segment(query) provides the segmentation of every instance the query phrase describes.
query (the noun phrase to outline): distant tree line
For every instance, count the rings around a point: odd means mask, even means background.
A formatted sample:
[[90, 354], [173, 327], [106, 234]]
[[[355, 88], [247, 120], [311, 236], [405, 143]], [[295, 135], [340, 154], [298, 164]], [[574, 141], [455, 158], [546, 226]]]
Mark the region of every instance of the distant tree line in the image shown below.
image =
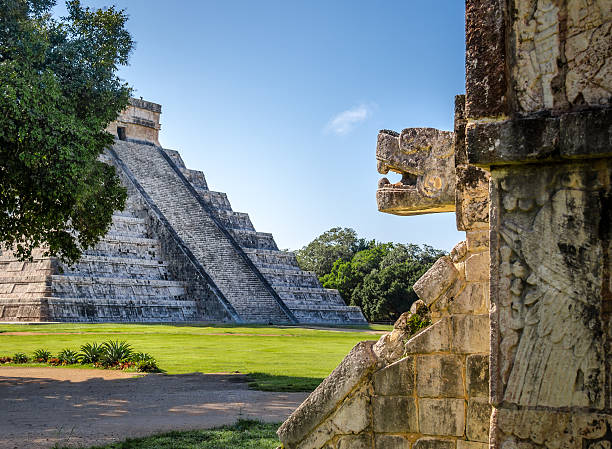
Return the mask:
[[296, 252], [298, 263], [302, 269], [315, 272], [324, 287], [337, 289], [346, 303], [360, 307], [368, 321], [394, 321], [418, 299], [412, 286], [445, 252], [426, 245], [420, 246], [415, 244], [383, 243], [359, 238], [353, 229], [336, 227], [324, 233]]

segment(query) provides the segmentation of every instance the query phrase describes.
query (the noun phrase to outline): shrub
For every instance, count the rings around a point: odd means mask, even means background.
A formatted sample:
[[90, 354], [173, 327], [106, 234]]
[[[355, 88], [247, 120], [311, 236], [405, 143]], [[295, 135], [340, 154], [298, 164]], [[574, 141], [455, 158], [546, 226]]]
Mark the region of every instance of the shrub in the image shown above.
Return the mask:
[[135, 364], [137, 371], [141, 372], [154, 373], [161, 372], [160, 368], [158, 367], [157, 362], [154, 357], [147, 353], [139, 352], [133, 353], [132, 360]]
[[104, 366], [111, 367], [130, 360], [132, 356], [133, 352], [131, 345], [124, 341], [111, 341], [105, 342], [101, 345], [103, 349], [104, 353], [101, 361]]
[[132, 355], [131, 360], [135, 362], [155, 361], [154, 357], [147, 353], [141, 352], [134, 352]]
[[157, 373], [161, 372], [161, 369], [159, 368], [155, 359], [151, 359], [147, 360], [143, 360], [138, 362], [136, 362], [136, 367], [138, 372], [153, 373]]
[[50, 359], [52, 355], [50, 351], [43, 349], [39, 349], [33, 352], [33, 360], [36, 362], [43, 363], [47, 363], [49, 359]]
[[0, 357], [0, 363], [4, 364], [5, 363], [10, 363], [12, 362], [12, 358], [10, 357]]
[[13, 357], [13, 362], [18, 364], [27, 363], [29, 359], [28, 358], [26, 354], [22, 353], [15, 353]]
[[48, 361], [49, 364], [55, 366], [61, 365], [62, 363], [62, 362], [59, 358], [55, 357], [51, 357]]
[[103, 347], [94, 342], [95, 343], [88, 343], [81, 346], [81, 364], [95, 364], [99, 363], [103, 359], [105, 352]]
[[80, 358], [79, 354], [75, 351], [68, 349], [64, 349], [58, 354], [57, 359], [59, 359], [60, 363], [64, 365], [76, 364], [80, 362]]

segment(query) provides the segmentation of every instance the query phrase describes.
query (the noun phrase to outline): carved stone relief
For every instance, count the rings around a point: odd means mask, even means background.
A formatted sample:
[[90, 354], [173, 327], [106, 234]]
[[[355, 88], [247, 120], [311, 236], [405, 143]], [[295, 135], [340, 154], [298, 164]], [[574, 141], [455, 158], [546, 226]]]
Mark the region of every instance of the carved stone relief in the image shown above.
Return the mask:
[[516, 0], [514, 4], [512, 34], [513, 55], [512, 74], [519, 107], [524, 112], [532, 112], [544, 109], [566, 109], [569, 104], [599, 106], [608, 104], [612, 85], [612, 37], [610, 33], [612, 25], [612, 0], [569, 0], [565, 2], [554, 0]]
[[[610, 279], [609, 272], [611, 208], [610, 184], [612, 163], [595, 161], [575, 165], [524, 166], [520, 169], [500, 169], [493, 172], [492, 200], [494, 213], [492, 228], [498, 230], [491, 235], [492, 256], [497, 262], [491, 280], [497, 291], [492, 294], [493, 310], [491, 315], [493, 332], [492, 363], [492, 401], [503, 406], [498, 417], [501, 448], [512, 449], [517, 436], [538, 443], [527, 430], [522, 437], [519, 423], [534, 407], [558, 416], [569, 409], [581, 413], [610, 412], [610, 318], [607, 305], [610, 297]], [[582, 424], [571, 421], [568, 428], [575, 444], [584, 439], [583, 449], [593, 446], [609, 447], [610, 440], [586, 441]], [[554, 419], [543, 413], [541, 420]]]

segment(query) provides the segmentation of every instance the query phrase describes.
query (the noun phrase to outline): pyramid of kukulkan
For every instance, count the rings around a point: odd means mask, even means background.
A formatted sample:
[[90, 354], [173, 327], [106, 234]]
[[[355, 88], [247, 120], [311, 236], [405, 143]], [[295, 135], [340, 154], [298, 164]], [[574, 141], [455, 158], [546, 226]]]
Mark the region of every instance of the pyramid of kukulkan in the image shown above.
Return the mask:
[[127, 322], [163, 322], [200, 321], [289, 324], [366, 324], [359, 307], [347, 307], [337, 291], [322, 288], [316, 276], [299, 268], [294, 253], [279, 250], [271, 234], [255, 231], [248, 214], [233, 211], [225, 193], [210, 190], [203, 173], [186, 167], [177, 151], [162, 148], [159, 141], [161, 105], [133, 98], [128, 107], [107, 130], [116, 136], [114, 145], [102, 156], [104, 161], [115, 166], [129, 194], [125, 210], [114, 213], [111, 229], [98, 245], [86, 251], [78, 263], [70, 267], [53, 258], [45, 257], [42, 250], [35, 251], [33, 261], [19, 261], [8, 251], [0, 251], [0, 321]]

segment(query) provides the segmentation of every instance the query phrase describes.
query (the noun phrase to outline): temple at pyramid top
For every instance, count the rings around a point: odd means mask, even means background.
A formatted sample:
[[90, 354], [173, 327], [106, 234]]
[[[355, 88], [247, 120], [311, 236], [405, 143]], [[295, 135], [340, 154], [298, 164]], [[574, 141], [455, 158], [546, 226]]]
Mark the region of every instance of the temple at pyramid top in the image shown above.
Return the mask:
[[129, 105], [107, 129], [116, 139], [101, 158], [114, 166], [128, 192], [127, 208], [114, 214], [112, 228], [99, 244], [85, 252], [79, 262], [73, 266], [65, 266], [58, 260], [44, 256], [43, 250], [36, 251], [32, 261], [24, 262], [17, 260], [10, 251], [0, 251], [0, 321], [133, 322], [195, 321], [288, 324], [366, 324], [359, 308], [346, 305], [337, 291], [322, 288], [315, 274], [301, 270], [293, 253], [279, 250], [271, 234], [256, 231], [247, 214], [233, 211], [226, 194], [210, 190], [203, 172], [186, 168], [178, 151], [161, 148], [159, 141], [161, 105], [138, 99], [130, 99]]
[[162, 105], [141, 99], [130, 98], [128, 107], [120, 113], [116, 121], [111, 123], [106, 130], [120, 140], [127, 140], [151, 143], [159, 146], [159, 132], [161, 128], [160, 119]]

